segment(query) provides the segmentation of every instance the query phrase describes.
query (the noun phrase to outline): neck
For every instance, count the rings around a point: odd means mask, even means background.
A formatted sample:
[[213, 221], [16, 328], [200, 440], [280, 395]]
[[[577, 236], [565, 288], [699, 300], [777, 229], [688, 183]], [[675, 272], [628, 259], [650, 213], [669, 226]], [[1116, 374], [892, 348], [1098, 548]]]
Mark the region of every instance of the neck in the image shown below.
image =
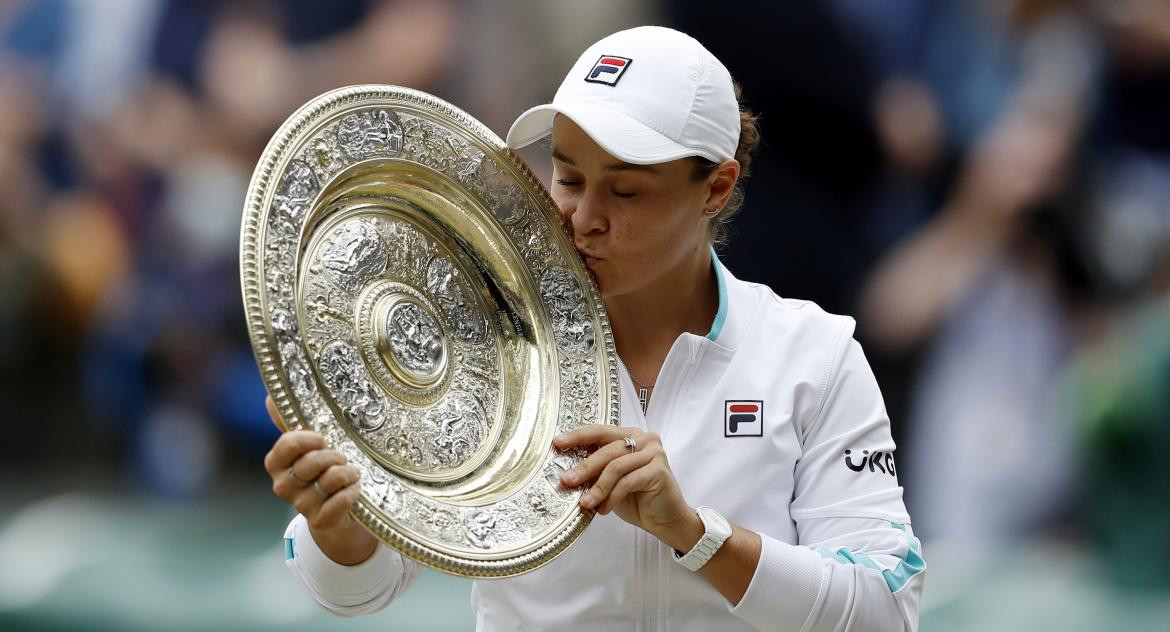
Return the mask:
[[605, 298], [605, 303], [618, 353], [639, 380], [648, 379], [652, 382], [675, 339], [685, 331], [702, 337], [708, 333], [718, 309], [718, 290], [708, 246], [704, 244], [690, 256], [685, 257], [679, 264], [657, 279], [635, 292]]

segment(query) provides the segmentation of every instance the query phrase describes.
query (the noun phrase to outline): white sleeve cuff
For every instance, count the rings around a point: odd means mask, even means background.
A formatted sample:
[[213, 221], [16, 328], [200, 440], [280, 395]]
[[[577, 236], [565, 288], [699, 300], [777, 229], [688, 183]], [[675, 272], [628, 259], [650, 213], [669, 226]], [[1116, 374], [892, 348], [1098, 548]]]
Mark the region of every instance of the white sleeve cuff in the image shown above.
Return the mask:
[[822, 599], [826, 582], [824, 562], [816, 552], [806, 547], [790, 545], [760, 533], [762, 544], [760, 560], [746, 592], [737, 604], [728, 608], [730, 612], [758, 629], [774, 629], [778, 621], [800, 623], [799, 631], [808, 627], [810, 617]]
[[311, 597], [325, 608], [338, 614], [360, 614], [348, 610], [372, 603], [385, 593], [392, 584], [399, 585], [414, 579], [408, 575], [418, 575], [413, 563], [409, 570], [400, 554], [380, 542], [371, 557], [360, 564], [348, 566], [337, 563], [323, 553], [313, 538], [305, 518], [298, 514], [290, 523], [285, 533], [286, 547], [286, 564], [298, 575]]

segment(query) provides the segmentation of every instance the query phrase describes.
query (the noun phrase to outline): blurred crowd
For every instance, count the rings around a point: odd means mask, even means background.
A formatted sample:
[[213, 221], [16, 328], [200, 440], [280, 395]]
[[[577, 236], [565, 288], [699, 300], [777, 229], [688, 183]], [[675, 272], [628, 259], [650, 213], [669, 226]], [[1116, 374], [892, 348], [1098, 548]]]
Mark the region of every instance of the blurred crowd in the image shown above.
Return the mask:
[[780, 295], [814, 300], [830, 311], [852, 314], [886, 397], [899, 445], [899, 470], [917, 532], [936, 547], [990, 548], [1038, 537], [1077, 539], [1106, 555], [1120, 583], [1170, 588], [1170, 470], [1159, 459], [1170, 435], [1170, 3], [1160, 0], [794, 0], [603, 2], [473, 0], [12, 0], [0, 4], [0, 412], [5, 422], [4, 463], [64, 477], [114, 475], [135, 491], [192, 498], [243, 477], [261, 477], [260, 457], [274, 439], [240, 309], [237, 251], [241, 205], [252, 169], [275, 128], [304, 101], [334, 86], [390, 82], [425, 90], [457, 104], [502, 135], [516, 114], [551, 97], [563, 72], [583, 46], [616, 29], [648, 22], [670, 25], [694, 35], [726, 63], [761, 120], [765, 145], [747, 185], [747, 204], [721, 257], [739, 277], [769, 283]]

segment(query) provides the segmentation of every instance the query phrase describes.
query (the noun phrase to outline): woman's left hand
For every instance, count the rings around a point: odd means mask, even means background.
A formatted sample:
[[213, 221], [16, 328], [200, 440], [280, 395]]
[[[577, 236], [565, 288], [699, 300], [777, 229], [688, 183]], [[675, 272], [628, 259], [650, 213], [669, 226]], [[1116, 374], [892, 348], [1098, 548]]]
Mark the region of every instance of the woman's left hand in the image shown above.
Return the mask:
[[[669, 465], [659, 435], [652, 433], [644, 433], [636, 428], [604, 425], [585, 425], [554, 438], [554, 446], [561, 450], [583, 447], [595, 449], [583, 462], [563, 473], [561, 481], [569, 488], [593, 482], [580, 501], [581, 507], [592, 508], [604, 515], [614, 510], [624, 520], [666, 540], [668, 534], [690, 527], [694, 513], [685, 500]], [[636, 451], [631, 452], [625, 440], [626, 436], [636, 441]]]

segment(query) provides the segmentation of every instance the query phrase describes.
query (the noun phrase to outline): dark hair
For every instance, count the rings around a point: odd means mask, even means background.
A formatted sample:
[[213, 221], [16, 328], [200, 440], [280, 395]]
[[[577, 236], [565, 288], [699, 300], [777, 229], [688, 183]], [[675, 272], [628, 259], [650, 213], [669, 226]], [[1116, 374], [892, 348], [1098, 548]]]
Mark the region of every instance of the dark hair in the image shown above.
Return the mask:
[[[731, 220], [740, 210], [743, 204], [745, 195], [742, 182], [750, 173], [752, 157], [760, 142], [760, 133], [757, 115], [745, 107], [741, 98], [741, 86], [735, 82], [734, 87], [740, 111], [740, 135], [734, 158], [741, 164], [739, 178], [734, 186], [727, 203], [712, 220], [710, 226], [710, 239], [713, 244], [719, 246], [725, 244], [728, 238], [728, 226]], [[696, 182], [705, 180], [719, 164], [702, 157], [693, 157], [693, 178]]]

